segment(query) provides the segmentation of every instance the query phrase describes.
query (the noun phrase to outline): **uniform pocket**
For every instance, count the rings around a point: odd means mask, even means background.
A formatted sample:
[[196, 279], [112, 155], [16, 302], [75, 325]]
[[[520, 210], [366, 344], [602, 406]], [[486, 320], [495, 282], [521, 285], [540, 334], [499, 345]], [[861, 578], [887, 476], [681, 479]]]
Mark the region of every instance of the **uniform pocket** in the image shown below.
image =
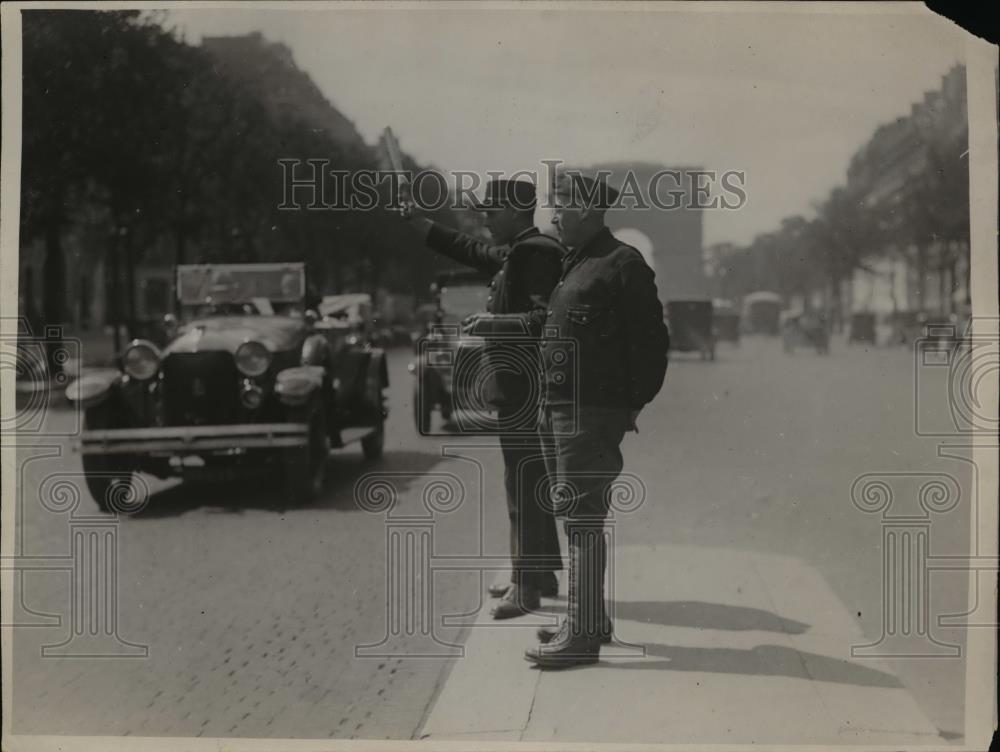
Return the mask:
[[605, 317], [609, 309], [586, 305], [574, 305], [567, 308], [567, 317], [572, 323], [585, 326], [595, 322]]
[[589, 305], [577, 305], [567, 307], [567, 318], [575, 331], [579, 334], [599, 338], [606, 337], [611, 334], [612, 324], [612, 313], [609, 308]]

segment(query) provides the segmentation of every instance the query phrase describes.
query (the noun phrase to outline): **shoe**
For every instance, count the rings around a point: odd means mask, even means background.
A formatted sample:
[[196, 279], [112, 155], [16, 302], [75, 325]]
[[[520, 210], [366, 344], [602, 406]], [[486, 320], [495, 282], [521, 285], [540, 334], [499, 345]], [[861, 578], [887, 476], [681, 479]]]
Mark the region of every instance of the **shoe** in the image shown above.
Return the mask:
[[499, 620], [513, 618], [526, 614], [540, 607], [540, 595], [538, 589], [529, 587], [512, 585], [508, 590], [506, 596], [495, 606], [491, 610], [492, 619]]
[[[546, 627], [539, 627], [535, 633], [540, 643], [546, 644], [552, 641], [558, 634], [560, 628]], [[609, 623], [601, 633], [599, 639], [601, 644], [609, 644], [613, 642], [613, 626]]]
[[549, 642], [526, 650], [524, 655], [526, 659], [543, 669], [561, 669], [576, 666], [593, 664], [598, 662], [601, 642], [600, 638], [587, 637], [583, 636], [572, 637], [564, 625]]
[[[554, 572], [545, 572], [540, 578], [541, 581], [538, 588], [541, 597], [550, 598], [554, 598], [558, 596], [559, 584], [557, 576]], [[487, 591], [490, 596], [498, 598], [504, 597], [508, 592], [513, 582], [505, 581], [498, 581], [488, 586]]]
[[488, 586], [487, 591], [491, 597], [500, 598], [504, 597], [510, 589], [512, 583], [508, 581], [497, 581]]

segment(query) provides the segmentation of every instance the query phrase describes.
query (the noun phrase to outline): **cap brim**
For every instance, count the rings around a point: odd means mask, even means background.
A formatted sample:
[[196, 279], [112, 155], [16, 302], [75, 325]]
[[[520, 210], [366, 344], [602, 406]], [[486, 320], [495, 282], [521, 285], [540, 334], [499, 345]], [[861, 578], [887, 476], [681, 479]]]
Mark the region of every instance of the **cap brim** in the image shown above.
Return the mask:
[[496, 211], [505, 208], [506, 204], [496, 203], [490, 203], [475, 201], [473, 201], [471, 205], [474, 210], [483, 212], [490, 211]]

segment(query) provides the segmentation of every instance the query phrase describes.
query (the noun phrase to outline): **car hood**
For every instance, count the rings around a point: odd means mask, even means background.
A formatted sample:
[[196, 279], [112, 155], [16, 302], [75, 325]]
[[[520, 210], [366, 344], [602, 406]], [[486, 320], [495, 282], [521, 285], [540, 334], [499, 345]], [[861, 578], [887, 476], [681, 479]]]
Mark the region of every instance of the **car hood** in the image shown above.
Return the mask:
[[235, 352], [240, 345], [249, 340], [259, 341], [274, 352], [289, 350], [298, 347], [304, 337], [305, 325], [301, 319], [278, 316], [209, 317], [184, 324], [177, 337], [165, 348], [164, 354], [221, 351]]

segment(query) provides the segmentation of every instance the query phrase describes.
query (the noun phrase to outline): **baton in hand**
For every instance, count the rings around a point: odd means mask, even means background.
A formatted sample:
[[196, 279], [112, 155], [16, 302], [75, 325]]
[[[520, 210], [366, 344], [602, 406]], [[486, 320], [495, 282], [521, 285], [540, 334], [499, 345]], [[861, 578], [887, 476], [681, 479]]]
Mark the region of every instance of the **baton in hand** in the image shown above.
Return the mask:
[[[391, 127], [387, 126], [383, 132], [382, 137], [392, 170], [400, 176], [400, 186], [405, 179], [401, 152], [397, 141]], [[399, 210], [402, 216], [408, 217], [413, 208], [411, 199], [401, 206]]]

